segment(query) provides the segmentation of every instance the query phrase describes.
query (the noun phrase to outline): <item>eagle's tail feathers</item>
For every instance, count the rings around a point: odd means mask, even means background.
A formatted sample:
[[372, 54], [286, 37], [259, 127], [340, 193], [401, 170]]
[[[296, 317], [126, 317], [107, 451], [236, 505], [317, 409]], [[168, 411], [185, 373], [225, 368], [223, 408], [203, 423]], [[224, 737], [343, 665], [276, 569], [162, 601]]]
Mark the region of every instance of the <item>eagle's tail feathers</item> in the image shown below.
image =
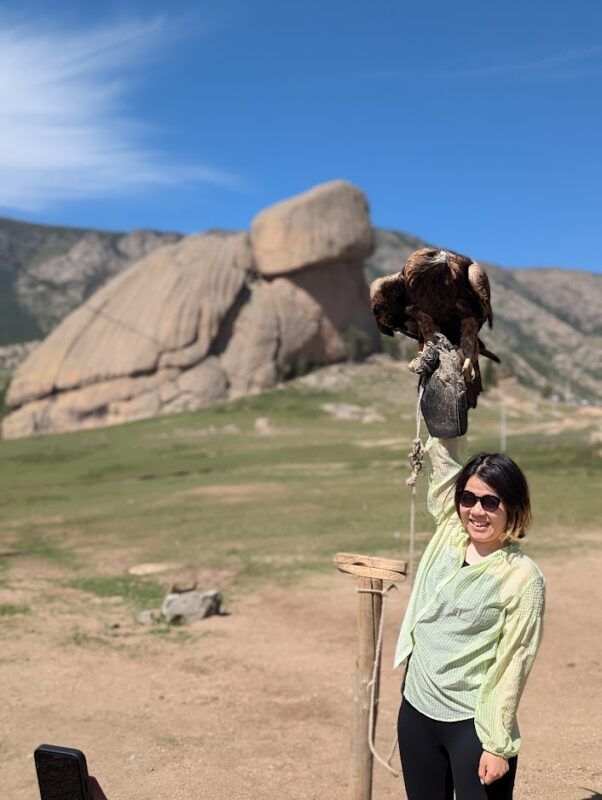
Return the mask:
[[488, 358], [496, 363], [501, 363], [500, 358], [494, 353], [486, 348], [483, 342], [478, 338], [479, 355], [483, 356]]

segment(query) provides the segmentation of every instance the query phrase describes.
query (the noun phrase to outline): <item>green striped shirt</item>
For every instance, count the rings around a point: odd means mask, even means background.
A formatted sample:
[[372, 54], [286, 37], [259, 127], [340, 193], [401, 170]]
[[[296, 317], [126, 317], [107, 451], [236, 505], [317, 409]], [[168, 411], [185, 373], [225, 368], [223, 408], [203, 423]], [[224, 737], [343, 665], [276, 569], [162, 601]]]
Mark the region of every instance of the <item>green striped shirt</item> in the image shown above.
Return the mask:
[[474, 718], [477, 735], [486, 751], [509, 758], [518, 752], [521, 742], [516, 717], [517, 707], [542, 636], [545, 593], [544, 577], [536, 564], [513, 543], [494, 552], [475, 564], [462, 567], [469, 538], [455, 510], [453, 485], [462, 465], [459, 450], [462, 439], [441, 440], [429, 438], [426, 447], [431, 464], [427, 505], [436, 522], [436, 530], [421, 559], [397, 644], [395, 668], [410, 656], [403, 694], [416, 709], [435, 720], [452, 721]]

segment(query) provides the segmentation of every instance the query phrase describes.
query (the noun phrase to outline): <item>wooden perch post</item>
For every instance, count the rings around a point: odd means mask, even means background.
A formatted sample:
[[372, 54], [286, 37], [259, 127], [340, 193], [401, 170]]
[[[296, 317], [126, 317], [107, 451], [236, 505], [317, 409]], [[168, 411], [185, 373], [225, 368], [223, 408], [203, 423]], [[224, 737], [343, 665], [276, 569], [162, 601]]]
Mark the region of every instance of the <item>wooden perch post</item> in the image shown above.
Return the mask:
[[[375, 730], [370, 731], [371, 683], [375, 662], [378, 634], [381, 619], [383, 582], [391, 583], [403, 580], [406, 572], [406, 565], [404, 561], [345, 553], [338, 553], [333, 560], [340, 571], [357, 576], [358, 604], [358, 643], [354, 697], [354, 709], [349, 790], [349, 800], [371, 800], [372, 792], [373, 760], [370, 743]], [[378, 699], [378, 685], [381, 673], [378, 668], [375, 678], [374, 698]], [[376, 707], [372, 717], [373, 729], [376, 723]]]

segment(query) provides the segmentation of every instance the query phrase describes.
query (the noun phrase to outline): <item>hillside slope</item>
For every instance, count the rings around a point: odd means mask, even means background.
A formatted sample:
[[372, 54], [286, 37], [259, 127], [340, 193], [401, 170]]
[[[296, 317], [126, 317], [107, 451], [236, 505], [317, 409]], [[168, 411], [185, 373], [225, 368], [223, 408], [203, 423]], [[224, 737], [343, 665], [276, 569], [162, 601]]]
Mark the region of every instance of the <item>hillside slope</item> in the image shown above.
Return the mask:
[[364, 193], [352, 184], [341, 180], [328, 182], [262, 210], [253, 220], [250, 231], [237, 233], [211, 232], [184, 237], [181, 241], [160, 247], [111, 279], [63, 319], [16, 370], [5, 399], [12, 412], [2, 422], [2, 435], [8, 438], [102, 426], [211, 405], [220, 400], [267, 389], [305, 368], [344, 360], [349, 353], [348, 338], [352, 334], [365, 355], [378, 349], [379, 335], [371, 311], [363, 267], [364, 258], [374, 251], [373, 230]]
[[[486, 264], [491, 280], [495, 321], [493, 329], [484, 331], [483, 340], [502, 358], [504, 368], [518, 377], [521, 382], [546, 394], [555, 393], [568, 400], [602, 402], [602, 276], [585, 272], [556, 269], [508, 269]], [[180, 234], [135, 231], [129, 234], [35, 225], [0, 218], [0, 345], [42, 338], [68, 313], [78, 306], [111, 277], [163, 244], [179, 241]], [[427, 244], [419, 238], [397, 231], [375, 229], [376, 251], [366, 262], [366, 278], [369, 282], [379, 275], [395, 272], [401, 268], [410, 252]]]
[[182, 235], [144, 230], [137, 230], [128, 234], [51, 226], [37, 225], [0, 218], [0, 346], [44, 337], [68, 313], [80, 304], [111, 277], [158, 247], [179, 240]]
[[[505, 269], [489, 264], [484, 264], [490, 277], [494, 318], [493, 330], [484, 329], [482, 337], [488, 346], [501, 357], [505, 369], [515, 375], [524, 384], [546, 394], [556, 393], [567, 400], [602, 402], [602, 275], [563, 269]], [[367, 262], [367, 279], [371, 280], [379, 274], [389, 274], [400, 270], [411, 250], [427, 245], [422, 241], [402, 233], [376, 229], [376, 252]]]

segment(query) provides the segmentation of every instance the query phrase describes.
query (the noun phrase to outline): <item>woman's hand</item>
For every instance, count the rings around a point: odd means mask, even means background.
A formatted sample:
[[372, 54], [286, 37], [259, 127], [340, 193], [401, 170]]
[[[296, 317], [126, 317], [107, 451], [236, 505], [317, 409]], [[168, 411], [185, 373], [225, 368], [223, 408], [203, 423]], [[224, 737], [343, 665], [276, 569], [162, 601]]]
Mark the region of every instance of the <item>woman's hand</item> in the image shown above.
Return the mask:
[[488, 785], [502, 777], [509, 769], [508, 759], [493, 754], [483, 750], [480, 760], [478, 771], [479, 778], [482, 784]]
[[91, 800], [108, 800], [105, 795], [103, 791], [95, 777], [89, 776], [87, 781], [88, 787], [88, 793]]

